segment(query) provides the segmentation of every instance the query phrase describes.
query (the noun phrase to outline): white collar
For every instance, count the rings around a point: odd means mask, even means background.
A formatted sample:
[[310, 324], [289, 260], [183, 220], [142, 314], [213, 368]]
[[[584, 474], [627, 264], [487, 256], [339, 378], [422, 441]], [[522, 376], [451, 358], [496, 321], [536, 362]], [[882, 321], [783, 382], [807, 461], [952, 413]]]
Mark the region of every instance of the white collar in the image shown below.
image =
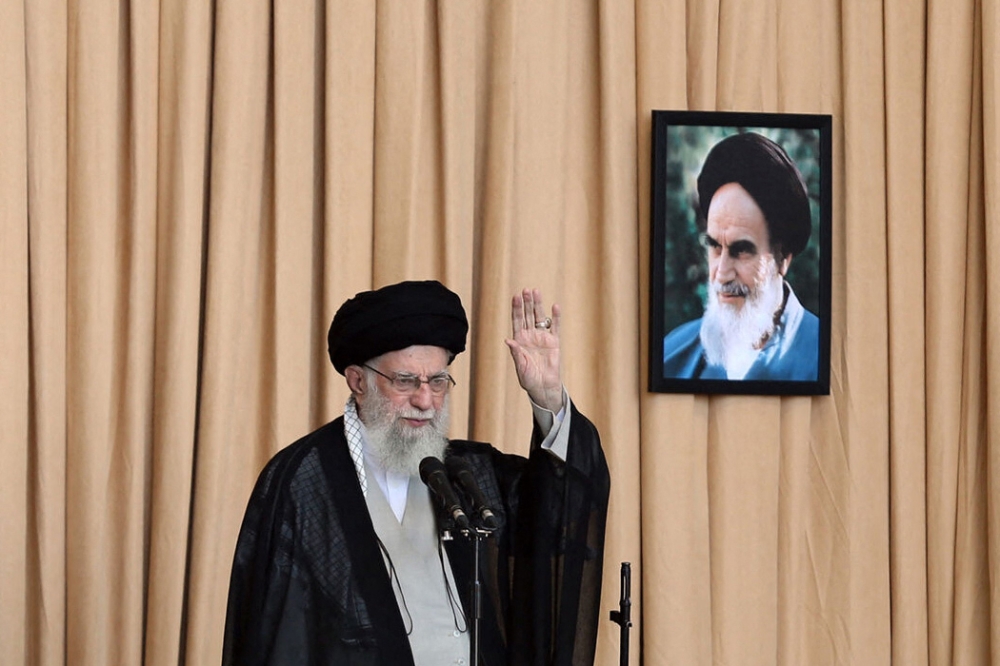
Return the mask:
[[354, 464], [363, 495], [367, 498], [368, 489], [366, 465], [381, 489], [397, 519], [402, 522], [406, 505], [410, 475], [389, 472], [383, 468], [371, 453], [367, 444], [366, 430], [358, 415], [356, 402], [353, 394], [346, 403], [344, 412], [345, 432], [351, 457]]
[[363, 495], [367, 498], [367, 477], [365, 469], [363, 452], [365, 447], [364, 427], [358, 415], [355, 398], [352, 394], [345, 405], [344, 414], [344, 428], [349, 450], [356, 472]]

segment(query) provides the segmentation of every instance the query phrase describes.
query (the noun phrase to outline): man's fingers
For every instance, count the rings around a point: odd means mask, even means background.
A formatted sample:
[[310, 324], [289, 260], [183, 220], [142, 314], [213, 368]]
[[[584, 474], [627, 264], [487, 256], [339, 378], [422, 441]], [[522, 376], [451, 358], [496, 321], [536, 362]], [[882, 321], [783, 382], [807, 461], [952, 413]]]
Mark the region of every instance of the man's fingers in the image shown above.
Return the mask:
[[511, 313], [512, 336], [516, 337], [519, 331], [524, 328], [524, 313], [523, 300], [519, 294], [515, 294], [512, 298]]
[[[555, 334], [559, 330], [560, 309], [557, 304], [553, 304], [551, 314], [546, 313], [543, 298], [539, 288], [524, 288], [520, 293], [513, 296], [511, 303], [511, 315], [512, 333], [515, 337], [520, 330], [530, 331], [535, 328], [544, 328]], [[549, 325], [543, 327], [538, 325], [548, 320]]]

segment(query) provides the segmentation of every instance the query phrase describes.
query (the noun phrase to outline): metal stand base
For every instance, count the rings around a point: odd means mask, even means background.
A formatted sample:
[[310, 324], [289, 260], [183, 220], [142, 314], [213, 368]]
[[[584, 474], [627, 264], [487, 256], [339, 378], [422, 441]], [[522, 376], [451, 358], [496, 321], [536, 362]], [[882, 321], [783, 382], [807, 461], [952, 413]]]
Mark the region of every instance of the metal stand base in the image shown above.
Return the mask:
[[621, 567], [621, 593], [619, 611], [610, 611], [610, 619], [621, 626], [620, 641], [620, 666], [628, 666], [629, 658], [629, 631], [632, 624], [630, 617], [630, 610], [631, 606], [630, 593], [631, 567], [629, 562], [622, 562]]

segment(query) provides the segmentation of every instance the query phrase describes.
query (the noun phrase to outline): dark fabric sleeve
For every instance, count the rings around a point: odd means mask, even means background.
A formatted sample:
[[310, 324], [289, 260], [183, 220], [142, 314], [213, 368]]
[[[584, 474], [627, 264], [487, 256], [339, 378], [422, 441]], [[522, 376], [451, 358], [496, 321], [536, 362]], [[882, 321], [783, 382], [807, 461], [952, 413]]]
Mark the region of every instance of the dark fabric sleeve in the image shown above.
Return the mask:
[[[452, 441], [450, 453], [467, 458], [475, 469], [476, 479], [493, 507], [498, 507], [499, 529], [485, 542], [480, 567], [489, 598], [483, 600], [483, 660], [485, 664], [536, 665], [592, 665], [595, 656], [602, 575], [604, 538], [610, 480], [599, 436], [593, 424], [572, 406], [567, 461], [538, 447], [544, 435], [535, 428], [530, 458], [500, 452], [484, 443]], [[448, 550], [456, 578], [466, 590], [471, 559], [465, 541], [456, 538]]]
[[516, 521], [512, 533], [513, 543], [511, 641], [511, 664], [564, 665], [592, 665], [595, 657], [603, 562], [603, 556], [610, 478], [598, 432], [591, 422], [573, 406], [566, 462], [537, 447], [543, 435], [535, 428], [532, 451], [517, 491]]
[[230, 583], [222, 664], [226, 666], [251, 666], [278, 663], [271, 657], [295, 659], [297, 663], [307, 663], [305, 604], [292, 579], [292, 552], [281, 543], [281, 535], [293, 532], [294, 518], [289, 504], [277, 490], [293, 461], [278, 459], [271, 462], [262, 472], [250, 498], [238, 538]]
[[237, 542], [230, 584], [222, 660], [223, 666], [266, 666], [292, 664], [304, 666], [413, 666], [405, 631], [342, 433], [342, 422], [336, 421], [279, 452], [263, 470], [251, 496]]

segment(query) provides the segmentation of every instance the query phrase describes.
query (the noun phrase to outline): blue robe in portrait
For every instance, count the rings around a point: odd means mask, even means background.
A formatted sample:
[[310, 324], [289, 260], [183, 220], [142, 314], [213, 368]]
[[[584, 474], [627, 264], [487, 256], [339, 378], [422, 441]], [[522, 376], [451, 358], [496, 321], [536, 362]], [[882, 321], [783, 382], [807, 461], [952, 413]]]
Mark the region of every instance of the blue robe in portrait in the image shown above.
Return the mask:
[[[785, 306], [775, 331], [767, 341], [743, 380], [773, 380], [816, 381], [818, 372], [819, 344], [819, 319], [801, 305], [790, 286], [785, 283], [787, 296]], [[663, 374], [664, 378], [728, 379], [724, 366], [708, 364], [700, 338], [702, 319], [697, 319], [683, 324], [674, 329], [663, 340]]]

